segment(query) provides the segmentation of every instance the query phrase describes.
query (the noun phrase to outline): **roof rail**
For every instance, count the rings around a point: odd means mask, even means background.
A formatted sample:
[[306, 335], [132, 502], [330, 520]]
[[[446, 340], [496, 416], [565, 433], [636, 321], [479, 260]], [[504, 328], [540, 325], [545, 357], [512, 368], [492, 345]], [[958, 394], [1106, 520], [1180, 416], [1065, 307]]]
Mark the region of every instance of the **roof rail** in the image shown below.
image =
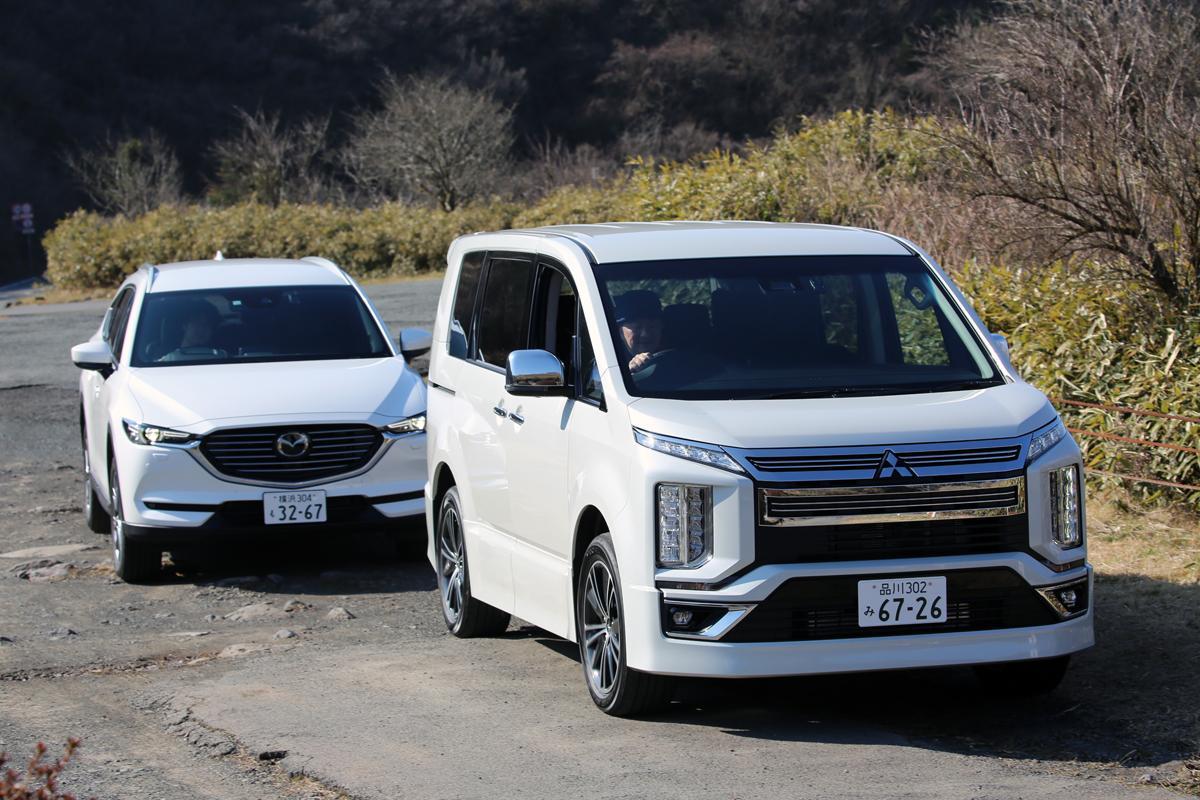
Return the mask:
[[343, 279], [349, 286], [352, 282], [347, 272], [332, 261], [326, 258], [318, 256], [305, 256], [299, 260], [323, 267], [333, 272]]
[[142, 269], [146, 269], [148, 274], [148, 278], [146, 287], [146, 291], [149, 291], [152, 287], [159, 271], [155, 265], [148, 263], [143, 263], [141, 266]]

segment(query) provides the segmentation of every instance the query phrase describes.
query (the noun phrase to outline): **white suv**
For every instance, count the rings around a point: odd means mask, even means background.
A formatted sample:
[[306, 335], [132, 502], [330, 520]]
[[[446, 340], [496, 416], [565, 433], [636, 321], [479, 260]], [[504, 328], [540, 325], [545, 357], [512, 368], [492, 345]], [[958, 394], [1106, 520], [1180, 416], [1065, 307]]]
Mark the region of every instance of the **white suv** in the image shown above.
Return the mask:
[[1083, 474], [1079, 451], [1046, 398], [1015, 374], [1001, 336], [991, 336], [944, 272], [914, 244], [880, 232], [824, 226], [729, 222], [580, 225], [473, 235], [455, 240], [438, 312], [430, 368], [427, 507], [431, 561], [438, 573], [446, 625], [459, 637], [502, 632], [511, 614], [578, 643], [588, 690], [598, 707], [614, 715], [644, 712], [670, 698], [670, 676], [769, 676], [969, 664], [994, 688], [1042, 692], [1058, 685], [1070, 654], [1092, 645], [1091, 576], [1084, 549]]
[[146, 266], [124, 280], [93, 339], [72, 349], [72, 360], [81, 370], [80, 426], [83, 447], [85, 513], [91, 530], [111, 533], [115, 571], [126, 582], [150, 580], [160, 572], [162, 552], [236, 545], [248, 535], [272, 531], [291, 534], [298, 529], [327, 530], [332, 534], [359, 528], [389, 528], [402, 535], [423, 512], [426, 389], [405, 360], [429, 350], [430, 334], [410, 328], [400, 334], [403, 356], [394, 349], [376, 310], [349, 275], [324, 258], [296, 260], [238, 259]]

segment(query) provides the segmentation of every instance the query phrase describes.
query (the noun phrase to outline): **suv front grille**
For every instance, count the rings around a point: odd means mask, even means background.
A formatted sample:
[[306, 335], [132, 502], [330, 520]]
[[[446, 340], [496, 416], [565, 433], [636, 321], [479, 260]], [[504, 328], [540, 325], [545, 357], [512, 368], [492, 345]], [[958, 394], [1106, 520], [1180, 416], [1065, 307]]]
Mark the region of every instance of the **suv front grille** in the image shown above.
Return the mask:
[[1019, 476], [992, 480], [876, 486], [811, 486], [780, 488], [767, 487], [759, 489], [761, 522], [766, 525], [797, 526], [856, 524], [880, 521], [896, 522], [1021, 514], [1025, 510], [1024, 479]]
[[721, 640], [727, 642], [775, 642], [942, 633], [952, 631], [979, 631], [1052, 624], [1062, 620], [1040, 596], [1013, 571], [1007, 568], [990, 568], [955, 572], [923, 573], [946, 575], [948, 604], [946, 619], [942, 623], [859, 628], [858, 624], [857, 581], [888, 576], [884, 575], [865, 575], [795, 578], [785, 582], [753, 610]]
[[929, 557], [1024, 552], [1029, 550], [1028, 517], [1024, 514], [1008, 516], [847, 525], [822, 525], [793, 528], [761, 526], [756, 529], [755, 564], [777, 564]]
[[[378, 429], [365, 425], [294, 425], [263, 428], [246, 428], [219, 430], [205, 436], [200, 448], [202, 455], [217, 471], [232, 478], [269, 483], [288, 484], [307, 483], [357, 471], [368, 465], [383, 441]], [[302, 455], [284, 455], [276, 446], [280, 436], [300, 432], [308, 437], [308, 447]]]
[[[884, 458], [886, 450], [865, 450], [857, 448], [851, 451], [840, 453], [824, 452], [813, 454], [798, 452], [785, 455], [757, 455], [747, 456], [747, 460], [756, 469], [763, 473], [788, 472], [863, 470], [874, 471]], [[908, 450], [900, 446], [890, 451], [910, 467], [951, 467], [1008, 462], [1013, 461], [1019, 457], [1022, 448], [1018, 443], [1013, 445], [937, 450]]]

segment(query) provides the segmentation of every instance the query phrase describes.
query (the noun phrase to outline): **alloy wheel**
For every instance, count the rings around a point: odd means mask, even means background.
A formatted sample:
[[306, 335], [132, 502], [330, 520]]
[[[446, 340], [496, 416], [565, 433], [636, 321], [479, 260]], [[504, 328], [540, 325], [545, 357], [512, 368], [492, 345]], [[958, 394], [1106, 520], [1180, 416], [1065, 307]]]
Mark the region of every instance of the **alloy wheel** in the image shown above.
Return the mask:
[[585, 583], [583, 611], [582, 615], [585, 665], [586, 673], [594, 691], [601, 697], [609, 695], [615, 688], [620, 670], [621, 642], [620, 609], [616, 585], [608, 565], [602, 560], [596, 559], [590, 566]]
[[464, 606], [465, 550], [463, 545], [462, 524], [456, 508], [448, 502], [443, 510], [439, 530], [438, 565], [438, 578], [443, 608], [447, 620], [452, 626], [458, 622], [462, 615]]
[[110, 473], [110, 498], [112, 510], [110, 527], [113, 553], [113, 562], [115, 567], [119, 567], [122, 562], [125, 544], [124, 539], [124, 525], [120, 491], [115, 470]]

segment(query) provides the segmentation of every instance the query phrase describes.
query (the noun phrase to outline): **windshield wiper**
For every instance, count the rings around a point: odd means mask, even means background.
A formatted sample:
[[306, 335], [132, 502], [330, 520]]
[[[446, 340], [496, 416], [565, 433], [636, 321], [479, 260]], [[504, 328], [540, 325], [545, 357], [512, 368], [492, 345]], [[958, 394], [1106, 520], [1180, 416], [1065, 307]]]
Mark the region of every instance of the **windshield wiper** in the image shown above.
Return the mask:
[[785, 390], [749, 396], [743, 399], [762, 400], [816, 398], [829, 398], [870, 395], [886, 395], [926, 393], [984, 388], [1000, 385], [995, 379], [969, 379], [935, 384], [914, 384], [864, 385]]

